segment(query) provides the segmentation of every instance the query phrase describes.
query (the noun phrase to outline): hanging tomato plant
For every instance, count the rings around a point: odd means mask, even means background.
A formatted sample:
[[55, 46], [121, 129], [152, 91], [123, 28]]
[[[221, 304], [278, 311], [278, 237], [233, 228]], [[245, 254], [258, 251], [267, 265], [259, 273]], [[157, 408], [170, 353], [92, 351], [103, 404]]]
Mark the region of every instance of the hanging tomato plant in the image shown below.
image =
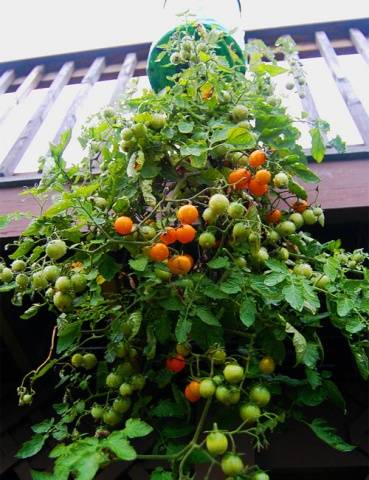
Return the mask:
[[[354, 448], [339, 437], [324, 419], [305, 420], [305, 407], [331, 400], [332, 388], [341, 403], [341, 396], [328, 370], [322, 367], [324, 347], [320, 339], [321, 327], [330, 322], [347, 340], [362, 376], [368, 378], [365, 332], [368, 326], [368, 255], [359, 250], [348, 254], [337, 240], [322, 244], [308, 233], [309, 225], [324, 224], [324, 213], [316, 199], [310, 199], [298, 180], [315, 183], [320, 180], [310, 168], [298, 141], [300, 132], [273, 91], [272, 76], [284, 72], [260, 41], [248, 46], [249, 71], [246, 77], [235, 66], [229, 67], [215, 49], [220, 33], [197, 28], [195, 37], [178, 31], [163, 49], [185, 67], [173, 80], [173, 85], [161, 93], [128, 94], [116, 109], [103, 111], [85, 130], [81, 141], [90, 153], [78, 166], [67, 167], [62, 158], [63, 145], [51, 147], [53, 165], [29, 194], [37, 196], [52, 195], [53, 205], [34, 220], [10, 248], [11, 265], [1, 267], [2, 291], [14, 291], [13, 304], [21, 306], [27, 296], [33, 303], [20, 317], [28, 319], [49, 310], [56, 316], [50, 353], [45, 362], [25, 377], [18, 391], [20, 405], [28, 406], [37, 392], [37, 380], [54, 369], [59, 376], [60, 403], [53, 406], [56, 414], [33, 427], [34, 435], [18, 452], [18, 458], [27, 458], [39, 452], [51, 437], [58, 443], [49, 454], [56, 461], [53, 473], [32, 472], [34, 479], [94, 478], [99, 469], [115, 461], [158, 460], [163, 464], [152, 475], [152, 479], [196, 479], [196, 464], [208, 463], [207, 479], [215, 468], [229, 478], [268, 480], [268, 474], [249, 462], [238, 436], [248, 434], [257, 450], [268, 445], [267, 435], [292, 417], [306, 424], [321, 439], [344, 453]], [[313, 156], [320, 160], [325, 151], [320, 133], [328, 127], [320, 120], [311, 126]], [[277, 45], [301, 76], [292, 41], [283, 37]], [[143, 450], [132, 438], [150, 436]], [[99, 176], [92, 169], [92, 158], [100, 158]], [[268, 53], [270, 63], [259, 60]]]

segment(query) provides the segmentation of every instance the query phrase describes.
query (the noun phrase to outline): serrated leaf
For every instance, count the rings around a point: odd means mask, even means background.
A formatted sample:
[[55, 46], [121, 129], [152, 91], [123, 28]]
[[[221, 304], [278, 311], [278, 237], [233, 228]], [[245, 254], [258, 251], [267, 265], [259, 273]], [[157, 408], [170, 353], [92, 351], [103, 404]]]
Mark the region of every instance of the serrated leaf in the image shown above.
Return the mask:
[[350, 298], [346, 297], [342, 297], [337, 300], [337, 305], [336, 303], [337, 309], [337, 313], [340, 317], [344, 317], [349, 314], [354, 306], [354, 301]]
[[13, 260], [17, 259], [27, 254], [33, 247], [35, 245], [35, 241], [29, 239], [22, 241], [18, 248], [8, 257]]
[[28, 458], [34, 455], [39, 452], [42, 448], [44, 444], [46, 439], [45, 435], [44, 435], [40, 433], [36, 433], [30, 440], [26, 441], [18, 451], [15, 456], [21, 459]]
[[287, 70], [284, 68], [274, 64], [268, 63], [266, 63], [262, 62], [264, 63], [259, 63], [252, 67], [252, 71], [260, 75], [267, 73], [271, 76], [276, 76], [285, 73]]
[[131, 259], [129, 260], [129, 264], [133, 270], [141, 272], [143, 272], [146, 268], [148, 264], [148, 257], [146, 256], [141, 256], [139, 257], [134, 258], [136, 259]]
[[138, 418], [132, 419], [134, 418], [131, 418], [126, 421], [124, 430], [123, 431], [125, 435], [129, 438], [137, 438], [146, 436], [151, 433], [153, 429], [150, 425]]
[[227, 142], [228, 143], [235, 146], [242, 146], [242, 148], [253, 148], [256, 144], [256, 138], [252, 132], [248, 128], [244, 127], [237, 127], [237, 126], [229, 129], [228, 133]]
[[328, 276], [331, 281], [335, 280], [337, 276], [340, 265], [339, 261], [335, 258], [331, 257], [325, 261], [323, 268], [324, 273]]
[[293, 326], [290, 323], [286, 322], [285, 330], [287, 333], [291, 333], [293, 336], [292, 341], [295, 349], [296, 357], [296, 364], [302, 363], [306, 352], [307, 344], [305, 337]]
[[300, 184], [295, 181], [291, 179], [289, 179], [288, 186], [289, 191], [295, 194], [298, 198], [306, 200], [307, 198], [307, 193], [305, 190]]
[[173, 401], [168, 399], [163, 399], [160, 403], [150, 410], [151, 415], [161, 418], [166, 418], [175, 417], [180, 418], [185, 416], [186, 411], [183, 406]]
[[252, 326], [255, 321], [256, 311], [256, 305], [254, 299], [248, 297], [243, 300], [243, 301], [240, 307], [240, 318], [243, 324], [247, 327], [248, 327]]
[[302, 311], [304, 304], [304, 294], [301, 284], [292, 283], [285, 286], [282, 291], [286, 301], [289, 303], [292, 308], [298, 311]]
[[231, 265], [230, 264], [228, 257], [218, 257], [211, 260], [207, 263], [207, 266], [212, 269], [218, 269], [227, 268]]
[[201, 320], [203, 322], [208, 325], [215, 326], [220, 326], [219, 322], [212, 312], [207, 308], [203, 306], [196, 306], [194, 309], [194, 314], [196, 314]]
[[78, 321], [64, 326], [58, 331], [57, 352], [59, 354], [66, 350], [79, 338], [81, 331], [81, 323], [82, 322]]
[[158, 467], [151, 473], [150, 480], [173, 480], [173, 477], [171, 472], [163, 470], [162, 467]]
[[175, 334], [176, 338], [179, 343], [183, 343], [187, 341], [188, 336], [191, 330], [192, 323], [188, 316], [183, 312], [181, 312], [178, 319], [175, 330]]
[[273, 286], [278, 284], [282, 282], [286, 279], [286, 275], [285, 273], [281, 273], [273, 272], [271, 273], [266, 275], [264, 282], [265, 284], [269, 286]]
[[357, 333], [361, 331], [365, 328], [365, 324], [361, 319], [359, 316], [350, 316], [347, 321], [345, 325], [345, 330], [350, 333], [353, 334]]
[[323, 159], [325, 154], [325, 150], [326, 150], [324, 142], [319, 129], [315, 127], [310, 130], [310, 132], [312, 143], [311, 154], [312, 152], [312, 156], [319, 164]]
[[303, 180], [303, 181], [311, 183], [317, 183], [321, 180], [320, 179], [308, 166], [304, 164], [299, 162], [300, 163], [295, 163], [289, 166], [289, 171]]
[[45, 433], [50, 430], [50, 429], [54, 423], [54, 418], [49, 418], [51, 419], [46, 419], [32, 426], [31, 427], [32, 431], [36, 433]]
[[360, 374], [364, 380], [368, 380], [369, 376], [369, 361], [365, 348], [360, 345], [350, 343], [350, 347]]
[[346, 405], [345, 400], [342, 394], [335, 383], [332, 380], [328, 379], [324, 381], [324, 387], [327, 393], [327, 397], [333, 404], [339, 408], [345, 413], [346, 411]]
[[121, 266], [114, 260], [114, 258], [107, 254], [104, 254], [99, 263], [99, 271], [102, 276], [108, 281], [112, 280], [114, 278], [115, 274], [119, 272], [121, 270]]
[[20, 318], [25, 319], [29, 319], [35, 316], [38, 312], [40, 308], [44, 306], [44, 304], [34, 304], [26, 310], [20, 317]]
[[124, 430], [122, 431], [116, 431], [111, 433], [104, 441], [104, 445], [108, 448], [121, 460], [130, 461], [134, 460], [137, 456], [135, 449], [131, 446], [126, 437]]
[[316, 418], [310, 423], [305, 422], [311, 429], [317, 437], [333, 448], [339, 451], [344, 452], [350, 452], [356, 448], [356, 447], [347, 443], [336, 433], [335, 429], [328, 424], [325, 420], [320, 418]]
[[265, 262], [265, 263], [268, 268], [274, 272], [288, 274], [288, 269], [284, 263], [275, 259], [270, 259]]
[[178, 130], [182, 133], [191, 133], [193, 130], [194, 126], [193, 122], [185, 121], [180, 121], [178, 124]]
[[303, 357], [303, 362], [306, 366], [310, 368], [314, 368], [316, 364], [319, 359], [319, 352], [318, 347], [315, 343], [309, 342], [307, 342], [305, 350]]
[[48, 218], [52, 217], [59, 214], [72, 207], [73, 203], [72, 199], [64, 199], [54, 204], [48, 209], [45, 211], [44, 216]]
[[313, 390], [320, 386], [322, 382], [321, 383], [321, 378], [319, 374], [320, 373], [315, 370], [310, 368], [306, 368], [305, 371], [306, 377], [309, 383]]
[[229, 294], [233, 294], [237, 293], [241, 291], [241, 284], [243, 279], [238, 275], [230, 275], [227, 279], [220, 284], [220, 289], [225, 293]]
[[53, 475], [55, 474], [44, 472], [39, 472], [35, 470], [31, 469], [31, 472], [30, 470], [32, 480], [60, 480]]

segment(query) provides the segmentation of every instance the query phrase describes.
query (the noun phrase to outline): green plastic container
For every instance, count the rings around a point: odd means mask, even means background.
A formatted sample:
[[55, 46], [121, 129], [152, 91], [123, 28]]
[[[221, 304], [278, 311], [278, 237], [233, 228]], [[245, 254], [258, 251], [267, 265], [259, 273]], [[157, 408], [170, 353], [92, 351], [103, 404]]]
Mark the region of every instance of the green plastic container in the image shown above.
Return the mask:
[[[169, 54], [167, 54], [157, 62], [158, 55], [163, 51], [159, 46], [168, 42], [170, 38], [178, 28], [183, 31], [191, 34], [195, 33], [195, 27], [189, 27], [183, 24], [178, 27], [174, 28], [161, 37], [159, 41], [152, 44], [149, 54], [147, 72], [151, 86], [154, 91], [158, 92], [164, 88], [173, 84], [168, 78], [184, 69], [185, 65], [174, 65], [170, 63]], [[246, 71], [243, 53], [239, 45], [233, 37], [227, 33], [226, 29], [219, 24], [209, 21], [201, 21], [201, 24], [208, 30], [215, 28], [226, 33], [218, 43], [217, 53], [227, 59], [229, 66], [239, 65], [239, 71], [243, 73]]]

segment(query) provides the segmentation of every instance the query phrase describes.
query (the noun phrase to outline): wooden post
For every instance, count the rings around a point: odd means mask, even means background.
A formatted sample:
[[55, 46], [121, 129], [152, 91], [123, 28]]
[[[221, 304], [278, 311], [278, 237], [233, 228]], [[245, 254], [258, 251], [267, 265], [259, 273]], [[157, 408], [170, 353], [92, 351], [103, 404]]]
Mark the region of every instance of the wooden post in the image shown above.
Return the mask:
[[72, 130], [76, 122], [77, 118], [77, 112], [79, 108], [83, 103], [86, 98], [92, 87], [99, 78], [105, 67], [105, 61], [104, 57], [98, 57], [94, 61], [83, 78], [81, 83], [82, 85], [67, 112], [53, 140], [52, 144], [58, 144], [60, 140], [61, 135], [68, 129]]
[[66, 62], [60, 70], [57, 76], [50, 86], [44, 99], [35, 113], [31, 118], [23, 129], [20, 135], [13, 145], [0, 166], [0, 176], [4, 176], [11, 175], [14, 171], [37, 132], [41, 126], [49, 111], [54, 102], [60, 93], [65, 84], [67, 84], [72, 73], [74, 66], [73, 62]]
[[356, 49], [361, 55], [367, 64], [369, 64], [369, 45], [368, 41], [364, 35], [360, 30], [354, 29], [350, 29], [350, 38]]
[[0, 78], [0, 94], [5, 93], [8, 88], [12, 83], [15, 78], [15, 74], [14, 70], [8, 70], [7, 72], [6, 70]]
[[341, 69], [338, 58], [325, 32], [316, 32], [316, 41], [322, 56], [325, 60], [327, 65], [346, 104], [351, 115], [362, 138], [364, 145], [369, 146], [369, 117], [361, 102], [355, 94], [349, 81], [344, 75]]
[[135, 53], [129, 53], [125, 58], [120, 71], [117, 79], [115, 88], [110, 101], [109, 104], [112, 105], [116, 103], [120, 95], [125, 89], [128, 82], [133, 75], [137, 64], [137, 57]]

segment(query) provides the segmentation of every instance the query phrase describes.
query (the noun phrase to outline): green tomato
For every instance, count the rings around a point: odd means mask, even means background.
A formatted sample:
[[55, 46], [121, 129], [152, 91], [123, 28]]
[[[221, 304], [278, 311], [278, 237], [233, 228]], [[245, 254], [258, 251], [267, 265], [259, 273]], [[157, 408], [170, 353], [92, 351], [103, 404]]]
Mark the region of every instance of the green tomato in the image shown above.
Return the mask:
[[107, 200], [105, 198], [101, 197], [92, 197], [92, 199], [95, 205], [99, 208], [103, 210], [104, 209], [107, 207]]
[[214, 364], [218, 365], [224, 363], [226, 359], [226, 353], [223, 348], [218, 348], [212, 351], [211, 351], [210, 355], [213, 360]]
[[222, 455], [227, 451], [228, 445], [228, 441], [227, 436], [220, 432], [215, 431], [207, 435], [206, 442], [206, 447], [209, 453], [214, 456], [218, 455]]
[[200, 246], [203, 248], [211, 248], [215, 246], [216, 240], [215, 236], [210, 232], [203, 232], [199, 237], [198, 241]]
[[112, 372], [107, 375], [105, 382], [108, 387], [112, 389], [117, 389], [122, 383], [123, 378], [122, 377], [121, 375]]
[[240, 390], [236, 388], [233, 387], [230, 391], [230, 393], [228, 401], [230, 405], [233, 405], [239, 403], [240, 399]]
[[113, 410], [119, 414], [121, 414], [126, 413], [129, 409], [131, 405], [131, 401], [130, 398], [126, 397], [124, 398], [118, 398], [114, 400], [112, 407]]
[[287, 82], [285, 86], [287, 90], [291, 90], [294, 89], [295, 84], [292, 82]]
[[203, 211], [202, 216], [203, 220], [210, 225], [212, 225], [216, 223], [218, 216], [218, 214], [214, 212], [211, 208], [207, 208]]
[[241, 121], [247, 119], [248, 115], [248, 110], [246, 106], [239, 104], [235, 106], [234, 106], [231, 111], [230, 113], [232, 120], [236, 123]]
[[314, 284], [317, 288], [324, 289], [329, 285], [330, 281], [329, 277], [326, 275], [320, 275], [322, 276], [318, 277]]
[[279, 258], [284, 261], [288, 260], [289, 256], [289, 251], [284, 247], [280, 247], [282, 248], [279, 248], [277, 253], [278, 257]]
[[133, 391], [133, 390], [132, 386], [128, 383], [122, 383], [119, 388], [119, 391], [120, 395], [124, 397], [132, 395]]
[[313, 212], [316, 217], [318, 217], [324, 213], [322, 208], [320, 207], [315, 207], [314, 209], [313, 207]]
[[137, 375], [133, 375], [131, 379], [131, 385], [133, 390], [142, 390], [144, 387], [146, 383], [146, 380], [144, 376], [140, 374], [135, 374]]
[[83, 362], [82, 366], [87, 370], [91, 370], [92, 369], [96, 366], [97, 362], [97, 360], [96, 356], [92, 353], [87, 353], [83, 355]]
[[134, 135], [137, 139], [141, 139], [146, 137], [147, 133], [147, 129], [145, 125], [142, 123], [137, 123], [133, 125], [132, 130]]
[[288, 186], [288, 182], [289, 180], [287, 174], [283, 172], [280, 172], [274, 176], [273, 179], [273, 183], [276, 188], [284, 188]]
[[46, 247], [46, 253], [49, 257], [50, 258], [54, 260], [57, 260], [61, 258], [65, 255], [67, 251], [67, 247], [64, 241], [59, 239], [57, 240], [53, 240], [48, 243]]
[[116, 200], [112, 207], [113, 211], [118, 214], [122, 213], [126, 213], [129, 209], [130, 205], [130, 202], [128, 198], [129, 197], [123, 196]]
[[239, 268], [243, 268], [247, 267], [247, 262], [245, 258], [243, 257], [238, 257], [234, 259], [234, 261], [235, 265], [239, 267]]
[[12, 262], [11, 268], [13, 272], [20, 272], [24, 271], [26, 267], [26, 263], [22, 260], [16, 260]]
[[312, 209], [306, 209], [302, 214], [304, 221], [307, 225], [311, 225], [315, 224], [318, 220], [318, 219], [315, 215]]
[[66, 276], [61, 276], [56, 280], [55, 285], [55, 289], [61, 292], [66, 293], [70, 291], [72, 287], [72, 283], [70, 279]]
[[227, 454], [222, 458], [221, 462], [221, 466], [223, 473], [227, 476], [233, 477], [238, 475], [244, 471], [244, 465], [242, 460], [238, 455], [232, 454]]
[[296, 225], [291, 221], [287, 220], [280, 223], [276, 226], [276, 229], [279, 235], [283, 236], [282, 237], [290, 235], [296, 232]]
[[91, 409], [91, 416], [95, 419], [100, 419], [103, 417], [104, 411], [103, 407], [99, 405], [94, 405]]
[[156, 235], [156, 231], [154, 227], [147, 225], [143, 225], [145, 226], [140, 227], [139, 232], [142, 237], [146, 240], [150, 240], [154, 238]]
[[293, 222], [295, 224], [296, 228], [300, 228], [302, 227], [304, 223], [304, 219], [302, 214], [298, 213], [294, 213], [289, 216], [289, 220]]
[[55, 282], [58, 277], [59, 277], [60, 273], [60, 269], [55, 265], [48, 265], [50, 266], [46, 266], [43, 271], [45, 278], [50, 282]]
[[266, 237], [266, 241], [270, 244], [275, 244], [279, 241], [281, 237], [280, 236], [276, 230], [269, 230]]
[[128, 128], [123, 130], [122, 129], [121, 135], [122, 139], [127, 141], [132, 139], [134, 135], [132, 129]]
[[75, 353], [71, 358], [71, 362], [73, 366], [77, 368], [82, 367], [83, 363], [83, 358], [82, 354], [78, 353]]
[[266, 406], [269, 402], [271, 398], [271, 396], [269, 390], [265, 387], [261, 385], [255, 385], [251, 390], [249, 396], [251, 401], [255, 403], [257, 405], [262, 407]]
[[164, 269], [160, 267], [156, 267], [154, 271], [155, 274], [157, 278], [161, 279], [159, 280], [169, 281], [172, 276], [171, 272], [167, 271], [169, 270], [164, 270]]
[[152, 116], [149, 122], [149, 126], [153, 129], [157, 131], [162, 129], [165, 126], [166, 122], [166, 115], [158, 113], [154, 113], [156, 114], [152, 114]]
[[51, 299], [53, 298], [55, 292], [53, 288], [51, 287], [50, 287], [46, 290], [45, 294], [46, 298]]
[[226, 157], [228, 152], [228, 148], [223, 144], [215, 146], [212, 150], [211, 153], [212, 158], [217, 159], [221, 159]]
[[115, 352], [117, 357], [120, 358], [124, 358], [127, 354], [128, 352], [126, 344], [123, 342], [119, 342], [116, 347]]
[[245, 240], [249, 235], [249, 229], [246, 223], [238, 222], [233, 227], [232, 231], [232, 235], [235, 240]]
[[41, 271], [37, 272], [35, 272], [32, 276], [32, 285], [34, 289], [43, 289], [48, 287], [48, 283], [46, 278], [45, 277], [43, 272]]
[[313, 272], [313, 270], [310, 264], [304, 263], [300, 263], [302, 264], [296, 264], [294, 267], [293, 272], [297, 275], [303, 276], [307, 278], [309, 278], [312, 276]]
[[129, 362], [127, 361], [118, 366], [116, 371], [118, 375], [120, 375], [124, 378], [129, 376], [134, 372], [132, 364]]
[[265, 247], [261, 247], [257, 252], [255, 256], [256, 260], [261, 263], [265, 263], [269, 258], [269, 255], [267, 250]]
[[230, 400], [231, 394], [230, 396], [230, 391], [226, 386], [222, 385], [221, 385], [216, 388], [215, 396], [218, 401], [226, 405], [228, 405], [230, 404]]
[[81, 273], [76, 273], [72, 275], [71, 280], [71, 284], [73, 289], [76, 293], [80, 293], [84, 291], [86, 289], [87, 283], [87, 276]]
[[244, 374], [244, 370], [240, 365], [236, 364], [229, 364], [224, 368], [223, 373], [224, 377], [226, 381], [233, 385], [234, 384], [238, 384], [242, 381]]
[[104, 423], [108, 425], [113, 426], [117, 425], [120, 421], [121, 420], [121, 416], [114, 410], [112, 409], [108, 409], [110, 410], [105, 411], [103, 415], [103, 419]]
[[270, 479], [269, 475], [264, 472], [256, 472], [251, 478], [251, 480], [270, 480]]
[[4, 267], [1, 273], [1, 280], [6, 283], [8, 283], [12, 281], [13, 277], [13, 273], [10, 268]]
[[27, 288], [29, 280], [26, 274], [22, 273], [20, 273], [16, 276], [15, 281], [15, 282], [17, 286], [20, 290], [23, 290]]
[[256, 405], [250, 403], [241, 405], [240, 410], [240, 415], [243, 421], [245, 421], [248, 423], [253, 423], [257, 421], [261, 414], [260, 408]]
[[29, 394], [24, 394], [21, 399], [23, 405], [27, 405], [32, 404], [33, 398], [33, 396]]
[[199, 390], [201, 397], [206, 398], [210, 398], [214, 395], [216, 390], [216, 386], [212, 379], [210, 378], [206, 378], [201, 381], [200, 385]]
[[242, 218], [244, 215], [246, 211], [244, 206], [240, 203], [236, 202], [232, 202], [229, 206], [227, 212], [230, 217], [234, 219]]
[[213, 194], [209, 200], [209, 207], [217, 214], [221, 214], [226, 213], [227, 210], [229, 206], [229, 201], [227, 197], [225, 195], [221, 194]]

